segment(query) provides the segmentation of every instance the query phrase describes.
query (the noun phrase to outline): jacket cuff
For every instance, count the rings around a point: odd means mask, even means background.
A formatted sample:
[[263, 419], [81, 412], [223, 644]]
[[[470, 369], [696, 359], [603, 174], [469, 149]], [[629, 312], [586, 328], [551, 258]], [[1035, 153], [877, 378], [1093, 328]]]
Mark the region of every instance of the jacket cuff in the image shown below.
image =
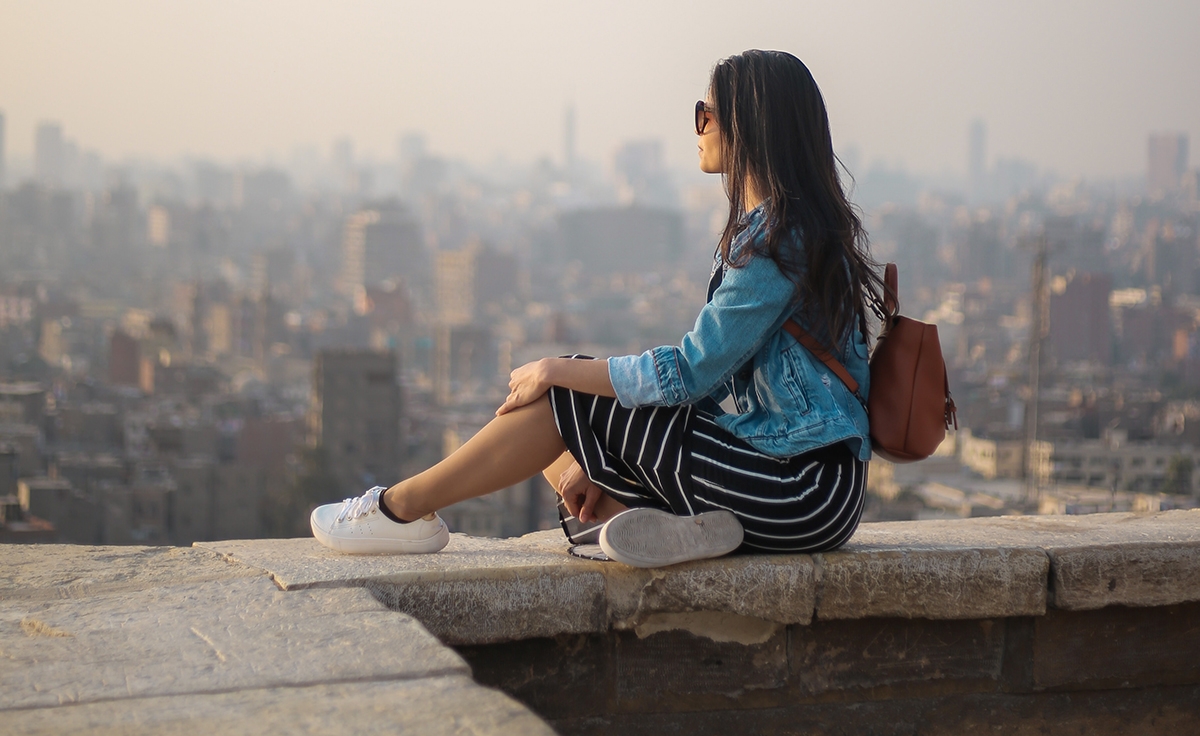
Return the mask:
[[638, 355], [610, 357], [607, 361], [610, 380], [619, 403], [626, 408], [633, 408], [639, 406], [662, 406], [665, 402], [656, 367], [654, 357], [650, 350]]

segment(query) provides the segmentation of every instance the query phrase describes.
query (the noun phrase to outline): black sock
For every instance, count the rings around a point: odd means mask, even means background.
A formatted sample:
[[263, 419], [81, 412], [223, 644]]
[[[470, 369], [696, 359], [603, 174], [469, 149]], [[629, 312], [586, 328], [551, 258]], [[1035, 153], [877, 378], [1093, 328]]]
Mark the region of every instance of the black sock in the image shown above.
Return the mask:
[[398, 517], [387, 507], [382, 494], [379, 496], [378, 507], [383, 515], [394, 522], [404, 524], [408, 522]]

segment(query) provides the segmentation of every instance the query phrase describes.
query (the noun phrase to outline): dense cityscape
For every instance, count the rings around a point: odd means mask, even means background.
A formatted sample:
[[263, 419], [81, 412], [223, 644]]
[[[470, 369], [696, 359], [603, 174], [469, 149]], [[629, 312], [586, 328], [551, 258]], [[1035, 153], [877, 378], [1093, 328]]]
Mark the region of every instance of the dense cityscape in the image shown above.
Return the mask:
[[[530, 164], [471, 165], [431, 149], [420, 134], [404, 134], [389, 158], [362, 156], [349, 138], [296, 150], [284, 160], [248, 163], [108, 161], [69, 136], [69, 121], [39, 123], [31, 161], [6, 161], [3, 115], [0, 132], [0, 541], [186, 545], [199, 540], [307, 535], [310, 508], [392, 482], [431, 466], [482, 427], [505, 397], [510, 370], [540, 356], [582, 353], [602, 357], [678, 342], [703, 304], [713, 249], [727, 210], [718, 179], [670, 168], [657, 139], [631, 140], [600, 164], [577, 152], [574, 110], [565, 109], [559, 155]], [[1196, 507], [1200, 500], [1200, 200], [1186, 134], [1148, 134], [1144, 179], [1096, 182], [1056, 175], [1020, 159], [988, 159], [986, 124], [973, 122], [962, 178], [927, 179], [878, 164], [862, 165], [853, 147], [839, 152], [878, 260], [898, 263], [903, 313], [938, 325], [960, 421], [935, 458], [909, 466], [872, 461], [867, 520], [948, 518], [1019, 513], [1061, 514]], [[444, 511], [452, 531], [508, 537], [557, 525], [553, 491], [540, 477], [525, 484]]]

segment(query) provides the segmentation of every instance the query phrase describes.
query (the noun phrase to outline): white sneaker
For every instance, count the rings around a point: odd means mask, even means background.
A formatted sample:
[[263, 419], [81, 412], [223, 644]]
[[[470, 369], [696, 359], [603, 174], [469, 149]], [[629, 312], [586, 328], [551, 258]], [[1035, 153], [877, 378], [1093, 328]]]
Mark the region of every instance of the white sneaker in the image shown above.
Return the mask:
[[651, 508], [635, 508], [617, 514], [604, 525], [599, 538], [600, 547], [612, 559], [634, 567], [649, 568], [661, 567], [688, 561], [722, 556], [738, 548], [743, 541], [744, 529], [731, 512], [722, 510], [702, 513], [695, 516], [679, 516]]
[[397, 523], [386, 517], [379, 508], [381, 494], [387, 489], [377, 486], [369, 490], [362, 496], [318, 507], [312, 512], [310, 520], [314, 536], [323, 545], [342, 552], [361, 554], [433, 553], [443, 549], [449, 541], [449, 530], [443, 520], [435, 513], [408, 523]]

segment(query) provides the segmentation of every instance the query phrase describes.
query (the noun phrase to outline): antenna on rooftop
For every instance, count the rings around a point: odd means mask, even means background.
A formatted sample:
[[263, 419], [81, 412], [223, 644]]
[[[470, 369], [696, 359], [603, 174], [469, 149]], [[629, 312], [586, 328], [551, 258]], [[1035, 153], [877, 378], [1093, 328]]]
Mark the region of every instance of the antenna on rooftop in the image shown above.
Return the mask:
[[1046, 268], [1049, 248], [1045, 227], [1031, 244], [1035, 252], [1031, 273], [1031, 316], [1028, 351], [1028, 384], [1029, 392], [1024, 419], [1024, 433], [1022, 449], [1022, 468], [1025, 485], [1025, 498], [1028, 503], [1037, 503], [1040, 496], [1040, 464], [1037, 459], [1037, 437], [1040, 388], [1041, 347], [1049, 332], [1049, 292], [1046, 279]]

